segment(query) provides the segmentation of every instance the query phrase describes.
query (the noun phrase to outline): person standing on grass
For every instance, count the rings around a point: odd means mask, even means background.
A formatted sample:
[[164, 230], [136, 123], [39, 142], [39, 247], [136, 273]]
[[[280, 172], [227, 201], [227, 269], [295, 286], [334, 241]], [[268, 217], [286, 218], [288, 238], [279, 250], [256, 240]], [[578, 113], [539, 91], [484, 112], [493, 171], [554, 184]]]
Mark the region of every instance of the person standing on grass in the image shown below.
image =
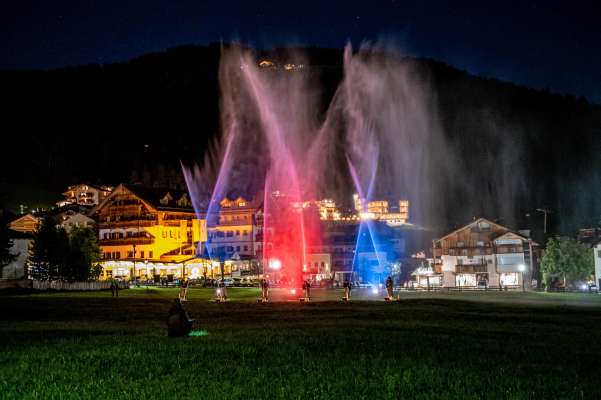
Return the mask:
[[303, 283], [304, 296], [306, 300], [310, 299], [310, 292], [311, 286], [308, 280], [305, 280]]
[[188, 282], [187, 279], [184, 279], [181, 285], [179, 297], [181, 302], [187, 301], [188, 286]]
[[268, 283], [267, 279], [262, 279], [261, 283], [262, 295], [262, 301], [266, 302], [268, 301], [269, 293], [269, 281]]
[[226, 286], [226, 285], [223, 279], [217, 283], [217, 288], [218, 297], [220, 301], [224, 301], [227, 299]]
[[112, 296], [113, 297], [115, 297], [115, 292], [116, 288], [115, 281], [113, 280], [111, 280], [110, 288]]
[[115, 296], [118, 297], [119, 295], [119, 282], [115, 281]]
[[351, 285], [350, 281], [349, 280], [345, 280], [343, 284], [344, 290], [345, 290], [345, 294], [344, 298], [348, 301], [350, 299]]
[[389, 276], [386, 280], [387, 298], [390, 300], [394, 299], [393, 298], [393, 281], [391, 277]]

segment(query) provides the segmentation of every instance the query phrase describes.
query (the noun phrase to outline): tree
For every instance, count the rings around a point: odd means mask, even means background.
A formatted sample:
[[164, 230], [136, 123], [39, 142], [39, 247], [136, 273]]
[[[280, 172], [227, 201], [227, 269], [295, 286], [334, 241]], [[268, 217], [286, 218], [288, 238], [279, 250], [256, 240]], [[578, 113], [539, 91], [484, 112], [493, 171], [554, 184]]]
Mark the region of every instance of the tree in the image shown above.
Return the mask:
[[51, 279], [55, 269], [53, 263], [52, 250], [56, 243], [56, 229], [54, 220], [49, 217], [45, 217], [42, 221], [38, 229], [35, 233], [30, 257], [31, 275], [34, 279], [43, 280]]
[[98, 240], [94, 230], [87, 228], [76, 228], [72, 230], [69, 239], [70, 248], [69, 255], [69, 272], [65, 277], [67, 280], [80, 281], [97, 278], [100, 273], [97, 262], [100, 258], [101, 253], [98, 244]]
[[9, 234], [9, 231], [7, 227], [3, 225], [0, 229], [0, 278], [2, 275], [2, 271], [5, 266], [9, 264], [16, 259], [16, 255], [11, 253], [11, 249], [13, 244]]
[[593, 273], [594, 267], [593, 253], [588, 246], [571, 238], [563, 237], [556, 237], [548, 240], [545, 252], [541, 260], [541, 270], [547, 282], [552, 278], [562, 278], [565, 285], [586, 279]]
[[30, 259], [31, 269], [31, 274], [34, 279], [45, 280], [50, 280], [62, 278], [67, 272], [69, 268], [69, 254], [70, 250], [68, 237], [64, 229], [61, 228], [57, 229], [55, 220], [51, 217], [47, 216], [42, 221], [38, 230], [34, 235], [34, 237]]

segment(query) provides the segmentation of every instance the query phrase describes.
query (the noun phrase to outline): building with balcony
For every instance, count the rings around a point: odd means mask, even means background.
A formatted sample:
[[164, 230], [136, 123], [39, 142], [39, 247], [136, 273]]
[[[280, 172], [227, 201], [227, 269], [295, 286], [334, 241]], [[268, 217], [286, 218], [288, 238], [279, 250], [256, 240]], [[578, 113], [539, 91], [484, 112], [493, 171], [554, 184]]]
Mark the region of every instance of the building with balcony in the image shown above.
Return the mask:
[[90, 214], [96, 218], [99, 231], [99, 243], [102, 254], [103, 278], [148, 279], [159, 277], [171, 279], [180, 279], [188, 276], [187, 263], [193, 263], [198, 275], [210, 274], [214, 265], [206, 260], [197, 258], [197, 250], [206, 239], [205, 220], [197, 218], [186, 193], [172, 190], [146, 188], [139, 186], [122, 184], [117, 187], [99, 204], [91, 210]]
[[[357, 282], [365, 281], [374, 282], [383, 282], [391, 272], [393, 264], [401, 258], [405, 251], [405, 245], [404, 234], [401, 228], [390, 226], [382, 221], [368, 221], [371, 226], [368, 230], [367, 221], [347, 220], [332, 221], [328, 220], [322, 220], [320, 234], [321, 238], [320, 242], [309, 246], [308, 265], [313, 267], [306, 272], [312, 274], [311, 278], [316, 280], [325, 279], [326, 274], [340, 284], [345, 281], [349, 280]], [[374, 239], [376, 243], [375, 248], [373, 242]], [[318, 262], [317, 268], [314, 261]]]
[[60, 207], [70, 204], [76, 204], [86, 206], [95, 206], [101, 203], [111, 192], [113, 188], [109, 186], [84, 184], [79, 184], [77, 185], [69, 186], [67, 190], [62, 194], [65, 198], [56, 204]]
[[226, 198], [221, 201], [219, 211], [209, 217], [207, 242], [203, 244], [207, 250], [203, 253], [210, 255], [211, 259], [217, 259], [221, 261], [232, 260], [260, 260], [262, 256], [263, 237], [262, 233], [261, 202], [257, 200], [249, 200], [239, 197], [233, 200]]
[[388, 200], [376, 200], [366, 201], [355, 194], [353, 198], [355, 210], [358, 214], [359, 218], [363, 220], [376, 220], [384, 222], [390, 226], [400, 226], [408, 223], [409, 219], [409, 200], [398, 200], [398, 206], [391, 206]]
[[433, 242], [434, 265], [431, 272], [437, 272], [435, 275], [441, 278], [443, 287], [476, 287], [483, 284], [489, 287], [529, 287], [531, 278], [536, 275], [539, 245], [527, 237], [513, 231], [508, 228], [485, 219], [480, 218], [463, 227], [452, 232]]

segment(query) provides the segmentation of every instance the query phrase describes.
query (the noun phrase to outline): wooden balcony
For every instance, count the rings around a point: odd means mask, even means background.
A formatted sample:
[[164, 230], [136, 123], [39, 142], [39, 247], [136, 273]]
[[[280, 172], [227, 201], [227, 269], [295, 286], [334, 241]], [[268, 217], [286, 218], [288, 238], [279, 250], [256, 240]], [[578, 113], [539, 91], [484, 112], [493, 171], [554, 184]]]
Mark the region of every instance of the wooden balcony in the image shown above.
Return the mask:
[[156, 225], [158, 223], [154, 220], [118, 220], [120, 221], [102, 222], [98, 224], [99, 229], [121, 228], [130, 227], [138, 228], [136, 227], [148, 227]]
[[488, 271], [487, 266], [487, 264], [465, 264], [459, 265], [460, 264], [456, 265], [456, 273], [464, 273], [468, 274], [479, 273], [485, 273]]
[[99, 240], [99, 246], [109, 246], [140, 245], [148, 245], [154, 243], [154, 238], [146, 237], [122, 237], [124, 238], [102, 239]]

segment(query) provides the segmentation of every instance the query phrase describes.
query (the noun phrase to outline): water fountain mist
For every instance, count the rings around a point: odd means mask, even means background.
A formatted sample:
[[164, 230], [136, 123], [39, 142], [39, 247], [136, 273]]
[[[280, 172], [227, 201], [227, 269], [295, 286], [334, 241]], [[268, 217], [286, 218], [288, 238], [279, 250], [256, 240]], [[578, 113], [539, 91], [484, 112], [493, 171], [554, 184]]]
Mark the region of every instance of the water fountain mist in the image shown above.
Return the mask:
[[[425, 210], [429, 209], [427, 186], [423, 185], [431, 171], [428, 157], [424, 157], [428, 142], [438, 130], [427, 109], [427, 96], [398, 58], [381, 49], [362, 48], [355, 55], [349, 45], [344, 54], [344, 77], [324, 115], [319, 106], [321, 96], [316, 76], [306, 70], [261, 68], [250, 52], [239, 47], [233, 47], [223, 51], [220, 67], [221, 104], [223, 139], [220, 146], [200, 169], [183, 169], [197, 213], [207, 217], [209, 230], [218, 223], [219, 201], [232, 193], [261, 194], [263, 217], [263, 238], [261, 260], [264, 266], [278, 265], [279, 275], [287, 280], [290, 285], [300, 285], [309, 247], [319, 245], [321, 240], [320, 226], [306, 201], [318, 199], [324, 188], [342, 187], [339, 197], [350, 196], [349, 187], [355, 187], [366, 213], [369, 200], [383, 193], [409, 197]], [[365, 232], [369, 243], [365, 244], [378, 259], [378, 270], [387, 262], [379, 257], [383, 251], [376, 224], [372, 219], [361, 219], [356, 249], [364, 247], [360, 240]], [[201, 193], [212, 193], [206, 204], [199, 199]], [[297, 54], [290, 54], [296, 61], [301, 57]], [[357, 263], [357, 250], [353, 264]]]

